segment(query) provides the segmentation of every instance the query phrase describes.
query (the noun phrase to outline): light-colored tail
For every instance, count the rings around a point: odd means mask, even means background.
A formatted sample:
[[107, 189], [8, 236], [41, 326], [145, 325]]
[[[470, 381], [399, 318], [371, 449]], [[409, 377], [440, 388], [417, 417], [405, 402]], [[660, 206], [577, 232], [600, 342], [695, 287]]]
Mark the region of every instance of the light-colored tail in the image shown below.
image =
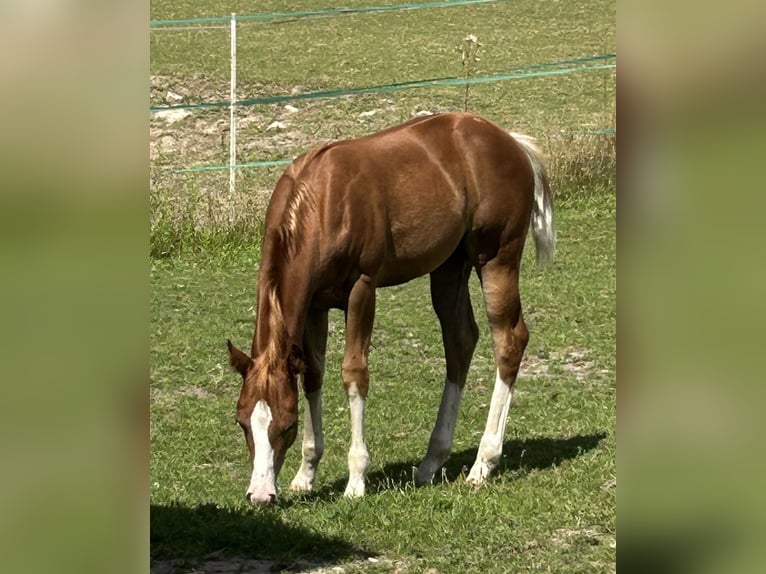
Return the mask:
[[532, 216], [532, 232], [534, 239], [538, 264], [550, 264], [554, 260], [556, 236], [553, 219], [553, 202], [546, 168], [541, 156], [541, 152], [534, 139], [524, 134], [511, 133], [512, 137], [525, 149], [534, 173], [534, 204]]

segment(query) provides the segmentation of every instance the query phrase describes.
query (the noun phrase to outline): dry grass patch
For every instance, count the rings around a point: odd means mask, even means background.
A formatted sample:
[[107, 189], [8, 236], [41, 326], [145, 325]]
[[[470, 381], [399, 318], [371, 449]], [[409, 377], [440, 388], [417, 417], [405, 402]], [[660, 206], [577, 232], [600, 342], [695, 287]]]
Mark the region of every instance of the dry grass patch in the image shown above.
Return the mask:
[[548, 160], [548, 164], [555, 200], [582, 199], [606, 193], [616, 188], [616, 134], [612, 133], [578, 134], [550, 136], [542, 139]]

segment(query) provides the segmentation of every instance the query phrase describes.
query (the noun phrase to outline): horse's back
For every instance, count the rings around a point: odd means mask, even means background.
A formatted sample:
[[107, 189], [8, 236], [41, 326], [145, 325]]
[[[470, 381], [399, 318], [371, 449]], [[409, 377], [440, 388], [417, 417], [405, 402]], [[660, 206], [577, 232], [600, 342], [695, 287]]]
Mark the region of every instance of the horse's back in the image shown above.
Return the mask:
[[[343, 193], [344, 200], [358, 196], [365, 200], [374, 199], [384, 204], [392, 221], [409, 228], [418, 228], [417, 221], [426, 227], [429, 220], [449, 220], [458, 216], [470, 226], [489, 224], [493, 214], [507, 219], [516, 215], [513, 205], [526, 209], [534, 187], [534, 177], [525, 152], [509, 133], [490, 121], [472, 114], [457, 112], [421, 117], [381, 132], [356, 139], [330, 144], [318, 158], [317, 167], [333, 174], [340, 166], [350, 186], [327, 186], [327, 191]], [[478, 211], [479, 221], [473, 221]]]

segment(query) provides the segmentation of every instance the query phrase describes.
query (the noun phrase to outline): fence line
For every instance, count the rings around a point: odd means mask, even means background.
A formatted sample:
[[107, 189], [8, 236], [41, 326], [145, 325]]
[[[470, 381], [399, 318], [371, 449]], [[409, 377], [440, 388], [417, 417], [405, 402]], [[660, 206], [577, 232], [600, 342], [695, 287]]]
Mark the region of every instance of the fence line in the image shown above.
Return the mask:
[[[256, 20], [267, 21], [272, 20], [293, 19], [363, 13], [385, 12], [458, 6], [499, 2], [504, 0], [441, 0], [439, 1], [411, 3], [406, 4], [373, 6], [350, 8], [341, 7], [318, 10], [312, 10], [289, 12], [259, 13], [236, 16], [237, 21]], [[163, 28], [181, 26], [187, 26], [191, 24], [225, 23], [231, 19], [228, 15], [218, 17], [206, 17], [179, 19], [150, 20], [150, 28]]]
[[[333, 16], [343, 14], [382, 12], [468, 5], [475, 4], [492, 3], [500, 0], [437, 0], [439, 1], [424, 2], [394, 5], [361, 7], [357, 8], [334, 8], [319, 10], [311, 10], [298, 12], [268, 13], [238, 15], [232, 12], [230, 18], [231, 63], [230, 100], [228, 104], [230, 113], [230, 136], [229, 185], [230, 194], [235, 191], [236, 139], [236, 129], [235, 106], [239, 105], [236, 99], [236, 29], [238, 21], [259, 20], [295, 20], [301, 18], [324, 16]], [[225, 17], [167, 20], [150, 20], [150, 28], [157, 29], [162, 26], [180, 26], [187, 30], [190, 23], [205, 25], [222, 23], [226, 21]], [[211, 26], [200, 26], [206, 28], [211, 28]], [[184, 109], [177, 106], [175, 109]]]
[[[534, 71], [469, 78], [447, 78], [413, 81], [394, 84], [357, 88], [328, 90], [298, 94], [269, 96], [240, 100], [233, 103], [235, 107], [279, 103], [300, 100], [321, 99], [375, 93], [386, 93], [404, 90], [428, 87], [450, 87], [510, 80], [568, 74], [577, 72], [599, 70], [616, 68], [616, 64], [599, 64], [556, 69], [552, 70], [540, 70], [540, 68], [580, 61], [594, 61], [598, 59], [610, 59], [617, 56], [613, 54], [604, 55], [575, 60], [525, 66], [516, 69], [539, 70]], [[226, 108], [233, 104], [228, 101], [193, 104], [182, 104], [166, 106], [154, 106], [149, 109], [150, 113], [156, 113], [171, 110], [184, 110]]]
[[[194, 166], [183, 168], [156, 168], [160, 171], [176, 173], [209, 171], [229, 169], [229, 191], [234, 191], [236, 169], [285, 165], [293, 161], [288, 159], [242, 163], [236, 163], [235, 124], [235, 107], [269, 104], [300, 100], [318, 99], [378, 93], [386, 93], [410, 89], [422, 88], [463, 86], [518, 79], [568, 74], [576, 72], [617, 68], [615, 64], [596, 64], [554, 69], [547, 68], [615, 59], [617, 54], [607, 54], [553, 62], [521, 66], [505, 69], [516, 73], [502, 73], [489, 76], [464, 78], [450, 77], [357, 88], [328, 90], [298, 94], [269, 96], [236, 101], [236, 25], [238, 21], [258, 20], [262, 21], [292, 19], [360, 13], [383, 12], [492, 3], [504, 0], [441, 0], [437, 1], [353, 8], [335, 8], [294, 12], [264, 13], [240, 15], [233, 13], [227, 17], [209, 17], [166, 20], [150, 20], [150, 28], [163, 31], [181, 30], [230, 29], [231, 39], [231, 70], [230, 101], [150, 107], [150, 113], [178, 110], [229, 108], [230, 116], [230, 156], [228, 165]], [[616, 133], [613, 128], [583, 132], [593, 135]], [[204, 26], [227, 22], [230, 26]]]
[[208, 26], [185, 26], [173, 27], [155, 28], [150, 31], [157, 32], [165, 32], [188, 31], [194, 31], [217, 30], [229, 30], [231, 26], [227, 25], [212, 25]]
[[[616, 54], [604, 54], [604, 55], [585, 57], [556, 62], [527, 65], [509, 69], [514, 70], [537, 70], [513, 74], [504, 74], [475, 78], [444, 78], [345, 90], [332, 90], [291, 95], [275, 96], [228, 102], [218, 102], [189, 105], [179, 105], [150, 108], [150, 112], [185, 109], [205, 109], [229, 107], [232, 115], [236, 107], [283, 102], [292, 100], [328, 98], [371, 93], [382, 93], [401, 90], [427, 87], [456, 86], [537, 77], [568, 74], [576, 72], [616, 68], [616, 64], [600, 64], [550, 70], [540, 70], [543, 68], [566, 64], [600, 61], [616, 58]], [[213, 171], [230, 169], [230, 191], [233, 191], [235, 170], [244, 168], [261, 167], [269, 167], [289, 164], [293, 160], [271, 160], [236, 164], [233, 155], [235, 148], [230, 148], [230, 161], [229, 165], [193, 166], [185, 168], [156, 168], [160, 171], [174, 173]], [[585, 135], [599, 135], [614, 134], [615, 130], [611, 128], [581, 132]], [[233, 15], [231, 19], [233, 24], [235, 19]], [[233, 101], [236, 96], [231, 95]]]
[[[155, 168], [159, 171], [173, 173], [199, 172], [208, 171], [218, 171], [230, 169], [230, 164], [220, 165], [208, 165], [192, 166], [184, 168], [161, 167]], [[271, 167], [291, 164], [292, 160], [291, 159], [273, 160], [250, 162], [233, 165], [234, 169], [252, 168], [259, 167]]]

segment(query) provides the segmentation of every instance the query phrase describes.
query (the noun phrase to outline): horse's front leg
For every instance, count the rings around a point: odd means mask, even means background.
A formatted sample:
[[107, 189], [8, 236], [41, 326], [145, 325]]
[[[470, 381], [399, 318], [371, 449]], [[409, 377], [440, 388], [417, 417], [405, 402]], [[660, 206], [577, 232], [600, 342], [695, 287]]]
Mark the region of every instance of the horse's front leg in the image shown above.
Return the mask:
[[290, 490], [294, 492], [306, 492], [312, 490], [317, 469], [324, 450], [324, 445], [322, 429], [322, 415], [321, 411], [322, 405], [322, 391], [321, 386], [316, 391], [306, 392], [306, 400], [307, 404], [302, 445], [302, 460], [301, 465], [290, 485]]
[[346, 311], [346, 337], [342, 376], [349, 402], [351, 425], [351, 444], [348, 456], [349, 480], [345, 492], [346, 497], [357, 497], [365, 494], [365, 474], [369, 464], [369, 456], [364, 437], [364, 408], [369, 386], [368, 354], [375, 309], [375, 285], [368, 276], [360, 276], [351, 291]]
[[328, 327], [328, 311], [310, 312], [305, 326], [303, 344], [306, 363], [303, 379], [303, 384], [306, 400], [306, 406], [302, 447], [302, 463], [296, 475], [290, 485], [290, 490], [300, 492], [312, 490], [317, 469], [324, 450], [324, 444], [322, 428], [322, 387], [325, 364], [325, 358]]

